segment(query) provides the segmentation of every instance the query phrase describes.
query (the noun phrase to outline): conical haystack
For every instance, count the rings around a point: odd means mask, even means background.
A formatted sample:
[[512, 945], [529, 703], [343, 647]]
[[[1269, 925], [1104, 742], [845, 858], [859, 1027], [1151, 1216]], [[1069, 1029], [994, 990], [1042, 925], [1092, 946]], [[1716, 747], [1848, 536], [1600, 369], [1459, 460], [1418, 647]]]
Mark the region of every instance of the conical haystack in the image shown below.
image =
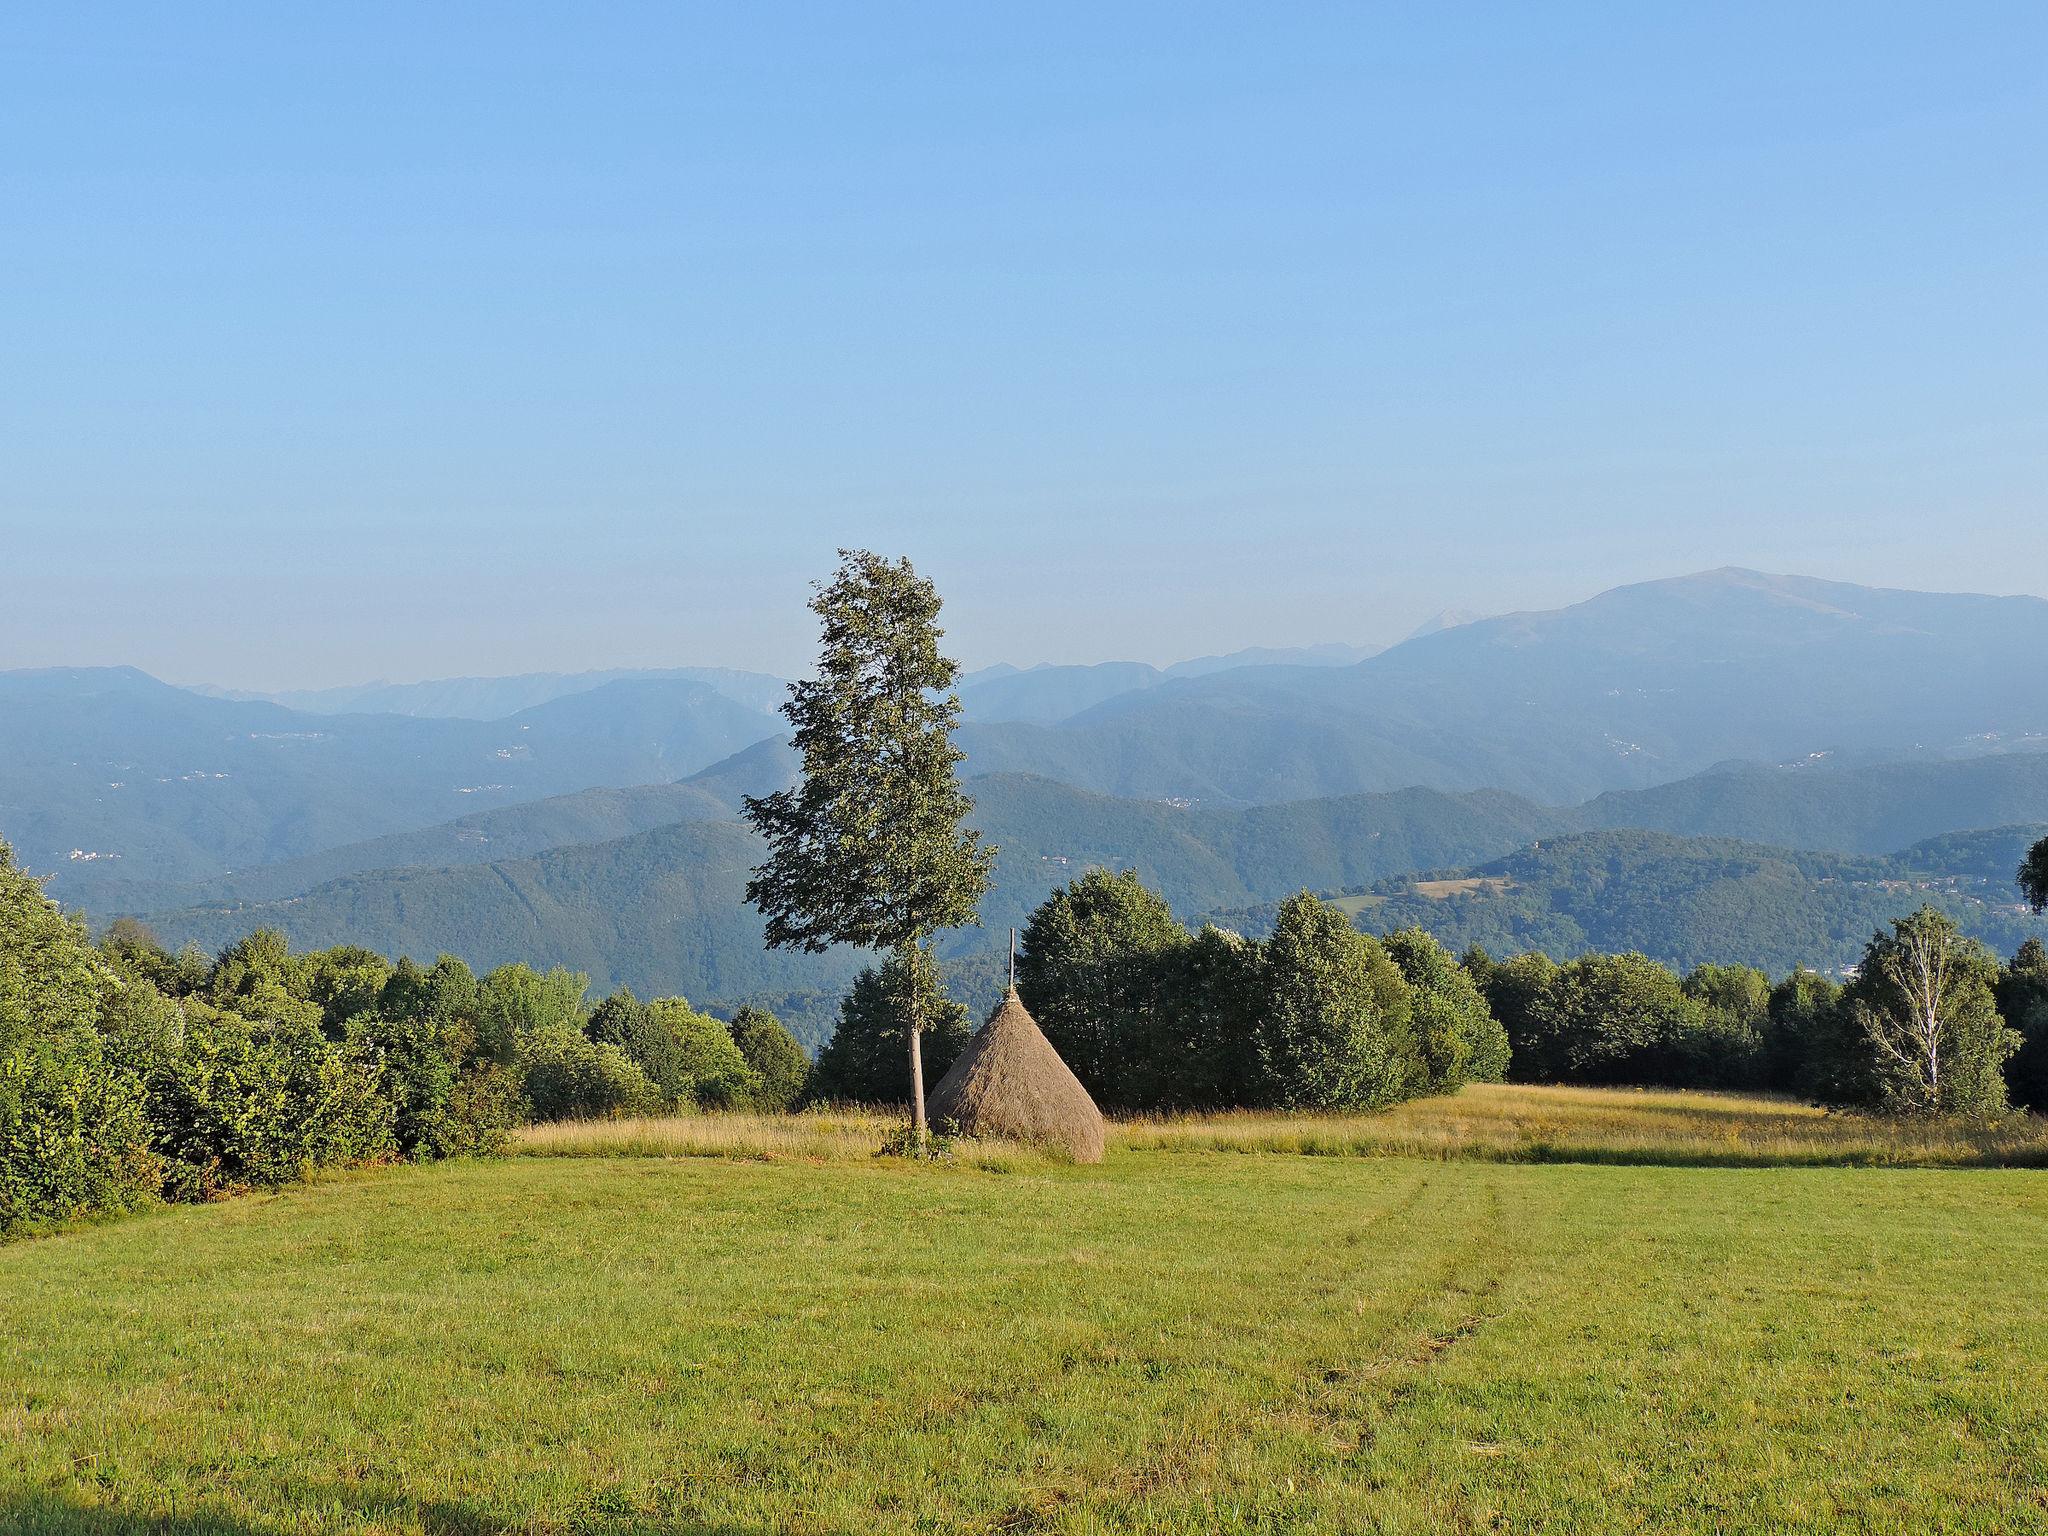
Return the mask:
[[927, 1100], [927, 1115], [935, 1127], [957, 1126], [962, 1134], [1026, 1140], [1065, 1150], [1078, 1162], [1100, 1162], [1104, 1151], [1104, 1126], [1095, 1103], [1012, 990], [970, 1042]]

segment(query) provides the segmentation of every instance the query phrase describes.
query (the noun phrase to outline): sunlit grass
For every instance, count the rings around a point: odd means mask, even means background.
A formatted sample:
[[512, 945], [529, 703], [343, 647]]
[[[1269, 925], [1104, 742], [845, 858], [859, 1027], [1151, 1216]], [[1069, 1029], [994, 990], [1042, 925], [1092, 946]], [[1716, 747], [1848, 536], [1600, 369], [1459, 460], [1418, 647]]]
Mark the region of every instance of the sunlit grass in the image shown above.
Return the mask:
[[[1994, 1126], [1837, 1113], [1767, 1096], [1655, 1090], [1473, 1085], [1454, 1095], [1424, 1099], [1369, 1114], [1341, 1115], [1247, 1112], [1113, 1122], [1110, 1152], [1254, 1152], [1331, 1156], [1390, 1156], [1530, 1162], [1588, 1162], [1728, 1166], [2048, 1166], [2048, 1119], [2016, 1115]], [[798, 1115], [694, 1114], [651, 1119], [559, 1123], [528, 1128], [515, 1140], [514, 1151], [533, 1156], [731, 1157], [769, 1161], [835, 1162], [873, 1158], [902, 1121], [887, 1110], [815, 1110]], [[961, 1141], [955, 1155], [971, 1165], [992, 1168], [1030, 1167], [1046, 1158], [1033, 1147]]]
[[1002, 1174], [868, 1157], [821, 1163], [652, 1157], [526, 1158], [364, 1172], [218, 1205], [179, 1208], [0, 1248], [0, 1532], [21, 1536], [861, 1536], [877, 1533], [1557, 1533], [2048, 1532], [2040, 1469], [2048, 1463], [2048, 1179], [2032, 1172], [1556, 1166], [1122, 1149], [1095, 1168], [1041, 1163]]

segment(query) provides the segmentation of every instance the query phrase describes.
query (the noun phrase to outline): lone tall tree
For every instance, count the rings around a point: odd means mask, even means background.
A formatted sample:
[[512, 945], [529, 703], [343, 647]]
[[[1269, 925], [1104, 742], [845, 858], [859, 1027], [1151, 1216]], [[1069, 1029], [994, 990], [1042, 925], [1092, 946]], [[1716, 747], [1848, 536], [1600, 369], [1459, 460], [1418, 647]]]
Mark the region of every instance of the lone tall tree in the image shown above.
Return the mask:
[[[792, 684], [783, 708], [804, 766], [801, 785], [744, 802], [747, 817], [769, 842], [769, 858], [748, 883], [747, 898], [766, 916], [768, 945], [817, 952], [840, 943], [892, 952], [917, 973], [935, 968], [929, 944], [936, 931], [975, 922], [995, 852], [961, 821], [973, 808], [954, 774], [963, 754], [950, 739], [961, 706], [953, 691], [959, 667], [939, 651], [939, 595], [906, 561], [843, 549], [834, 579], [818, 588], [810, 606], [822, 624], [817, 677]], [[912, 986], [908, 1036], [914, 1128], [920, 1142], [926, 1135], [918, 988]]]

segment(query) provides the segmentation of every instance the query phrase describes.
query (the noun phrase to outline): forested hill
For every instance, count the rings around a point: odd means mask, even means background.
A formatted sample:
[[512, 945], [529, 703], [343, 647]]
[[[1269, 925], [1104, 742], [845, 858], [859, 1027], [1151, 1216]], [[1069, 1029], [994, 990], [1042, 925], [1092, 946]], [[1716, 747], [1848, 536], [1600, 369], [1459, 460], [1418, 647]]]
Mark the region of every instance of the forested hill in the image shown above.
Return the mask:
[[[2010, 879], [2028, 828], [1940, 837], [1896, 858], [1865, 858], [1637, 831], [1583, 833], [1515, 796], [1418, 791], [1225, 813], [1116, 801], [1026, 777], [974, 780], [976, 825], [1002, 848], [982, 928], [948, 935], [946, 952], [957, 958], [995, 949], [1047, 892], [1093, 866], [1134, 867], [1185, 917], [1222, 912], [1230, 923], [1256, 927], [1261, 907], [1299, 889], [1369, 890], [1372, 927], [1420, 922], [1451, 942], [1574, 953], [1587, 948], [1640, 948], [1678, 964], [1715, 957], [1775, 965], [1843, 965], [1874, 925], [1932, 895], [1958, 912], [1970, 929], [2002, 945], [2024, 930]], [[743, 887], [760, 847], [744, 825], [716, 820], [462, 867], [364, 872], [270, 900], [206, 903], [145, 914], [166, 940], [214, 949], [257, 926], [277, 926], [304, 946], [357, 942], [392, 954], [454, 952], [480, 966], [520, 958], [586, 969], [601, 988], [623, 981], [641, 992], [679, 992], [706, 1003], [729, 1002], [768, 991], [834, 989], [852, 962], [766, 953]], [[1480, 883], [1446, 899], [1414, 889], [1416, 869]]]
[[[1927, 902], [1950, 912], [1967, 932], [2007, 955], [2029, 936], [2048, 936], [2048, 925], [2020, 905], [2012, 877], [2030, 843], [2048, 832], [2042, 824], [1940, 838], [1886, 857], [1790, 850], [1719, 838], [1689, 838], [1634, 830], [1572, 834], [1466, 868], [1388, 880], [1341, 899], [1361, 927], [1376, 933], [1422, 925], [1454, 949], [1477, 943], [1500, 955], [1539, 949], [1561, 959], [1590, 950], [1639, 951], [1682, 970], [1703, 962], [1741, 962], [1779, 973], [1798, 965], [1832, 970], [1852, 964], [1875, 929]], [[1258, 933], [1272, 921], [1269, 905], [1211, 914], [1220, 923]]]
[[1889, 852], [1944, 833], [2048, 819], [2048, 751], [2016, 751], [1985, 756], [1839, 767], [1826, 760], [1792, 766], [1730, 765], [1650, 789], [1604, 794], [1578, 809], [1587, 827], [1635, 827], [1694, 836], [1733, 837], [1770, 845], [1871, 853]]
[[[716, 1002], [775, 988], [836, 984], [845, 967], [761, 952], [761, 923], [744, 902], [744, 885], [761, 847], [743, 824], [715, 821], [691, 826], [664, 826], [586, 846], [556, 847], [513, 859], [464, 858], [453, 868], [353, 868], [344, 876], [288, 889], [283, 866], [227, 882], [227, 889], [197, 888], [175, 908], [138, 908], [166, 940], [214, 949], [257, 926], [276, 926], [306, 947], [351, 941], [390, 953], [456, 953], [480, 966], [520, 957], [588, 970], [601, 986], [617, 982]], [[948, 936], [951, 955], [998, 945], [1052, 889], [1095, 865], [1136, 868], [1184, 913], [1259, 901], [1300, 888], [1369, 882], [1401, 870], [1492, 856], [1551, 829], [1550, 814], [1507, 795], [1411, 791], [1311, 806], [1219, 814], [1108, 799], [1028, 777], [973, 780], [974, 822], [1001, 850], [981, 929]], [[459, 834], [515, 844], [548, 825], [591, 820], [590, 801], [613, 801], [609, 793], [526, 806], [471, 820]], [[371, 845], [372, 850], [447, 845], [449, 835], [413, 834]], [[673, 803], [702, 806], [701, 786], [670, 786]], [[302, 876], [341, 856], [330, 853], [292, 865]], [[663, 803], [663, 796], [634, 796], [621, 813]], [[686, 913], [708, 925], [698, 936], [680, 931]], [[493, 845], [467, 841], [461, 851], [476, 856]]]

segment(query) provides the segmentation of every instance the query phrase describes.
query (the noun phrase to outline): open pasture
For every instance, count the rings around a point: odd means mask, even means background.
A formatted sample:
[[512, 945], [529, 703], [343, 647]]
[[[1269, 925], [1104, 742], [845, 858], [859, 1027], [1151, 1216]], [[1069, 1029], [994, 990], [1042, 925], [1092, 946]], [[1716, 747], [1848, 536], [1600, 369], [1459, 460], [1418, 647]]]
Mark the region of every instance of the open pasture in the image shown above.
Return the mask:
[[[746, 1150], [741, 1157], [545, 1156], [374, 1171], [213, 1206], [176, 1208], [0, 1248], [0, 1529], [37, 1536], [545, 1533], [1439, 1531], [2048, 1531], [2047, 1180], [2027, 1169], [1720, 1168], [1574, 1165], [1451, 1157], [1281, 1155], [1289, 1134], [1271, 1117], [1122, 1126], [1103, 1166], [1077, 1169], [1018, 1154], [989, 1167], [912, 1165], [860, 1155], [857, 1116], [828, 1145]], [[1611, 1094], [1580, 1104], [1589, 1139], [1606, 1116], [1711, 1114], [1694, 1096]], [[1479, 1091], [1466, 1136], [1503, 1117], [1532, 1090]], [[1316, 1121], [1297, 1133], [1303, 1149], [1334, 1134]]]

